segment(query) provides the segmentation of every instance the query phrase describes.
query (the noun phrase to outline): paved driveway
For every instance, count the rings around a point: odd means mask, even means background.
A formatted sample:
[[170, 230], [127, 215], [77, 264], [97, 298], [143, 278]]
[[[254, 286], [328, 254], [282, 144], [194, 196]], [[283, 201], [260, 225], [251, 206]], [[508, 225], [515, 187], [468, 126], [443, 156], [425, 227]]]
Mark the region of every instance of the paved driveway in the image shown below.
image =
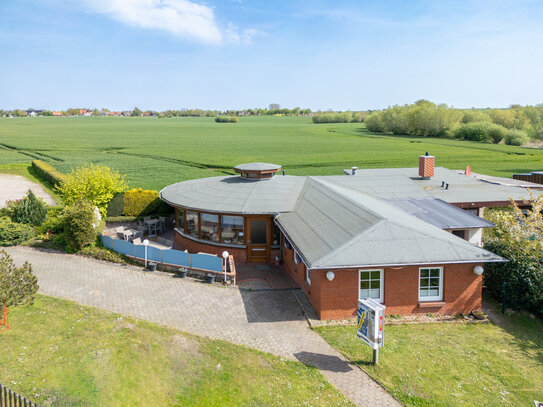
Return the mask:
[[48, 205], [57, 205], [53, 198], [49, 195], [41, 185], [30, 181], [20, 175], [4, 174], [0, 174], [0, 208], [5, 207], [5, 201], [22, 199], [26, 194], [29, 189], [31, 189], [37, 197], [43, 198]]
[[160, 273], [147, 273], [138, 268], [118, 266], [78, 256], [44, 252], [28, 248], [14, 247], [6, 249], [18, 264], [28, 260], [33, 266], [39, 280], [41, 293], [65, 299], [157, 323], [190, 333], [224, 340], [295, 360], [317, 367], [332, 384], [359, 406], [385, 406], [400, 405], [393, 398], [362, 371], [330, 346], [317, 334], [310, 330], [293, 291], [248, 291], [177, 278]]

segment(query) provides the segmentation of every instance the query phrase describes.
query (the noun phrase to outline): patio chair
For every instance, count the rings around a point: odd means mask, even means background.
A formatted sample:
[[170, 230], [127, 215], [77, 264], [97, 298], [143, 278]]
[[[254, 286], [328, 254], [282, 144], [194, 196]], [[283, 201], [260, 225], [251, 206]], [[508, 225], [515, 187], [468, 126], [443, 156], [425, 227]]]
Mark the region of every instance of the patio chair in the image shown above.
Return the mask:
[[145, 221], [151, 220], [151, 216], [145, 216], [144, 218], [144, 222]]
[[139, 232], [141, 237], [144, 237], [145, 233], [147, 230], [147, 228], [143, 226], [138, 226], [137, 225], [136, 230]]
[[132, 242], [133, 244], [138, 245], [142, 244], [141, 240], [139, 237], [132, 240]]
[[120, 237], [124, 239], [124, 237], [123, 233], [125, 229], [124, 226], [118, 226], [120, 227], [116, 227], [115, 231], [118, 239]]
[[164, 231], [166, 226], [167, 218], [162, 216], [159, 216], [161, 232], [162, 234]]

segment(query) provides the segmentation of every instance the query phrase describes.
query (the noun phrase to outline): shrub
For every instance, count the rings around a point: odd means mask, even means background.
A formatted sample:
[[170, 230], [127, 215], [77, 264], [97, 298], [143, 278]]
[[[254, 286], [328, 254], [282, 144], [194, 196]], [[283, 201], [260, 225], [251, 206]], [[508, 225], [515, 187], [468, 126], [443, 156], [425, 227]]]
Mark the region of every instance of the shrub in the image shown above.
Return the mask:
[[525, 132], [521, 131], [522, 130], [511, 129], [506, 132], [505, 137], [505, 144], [510, 145], [516, 146], [520, 146], [524, 144], [528, 141], [528, 138]]
[[487, 131], [491, 123], [489, 122], [472, 122], [461, 125], [456, 131], [456, 137], [459, 138], [472, 141], [480, 141], [485, 142], [490, 141]]
[[352, 121], [353, 117], [352, 112], [329, 112], [327, 113], [321, 113], [314, 115], [312, 119], [314, 123], [318, 124], [325, 123], [348, 123]]
[[17, 267], [11, 257], [3, 250], [0, 253], [0, 299], [5, 298], [7, 306], [14, 306], [28, 303], [32, 304], [36, 294], [39, 288], [37, 279], [33, 272], [32, 267], [27, 261], [21, 267]]
[[234, 116], [219, 116], [215, 118], [215, 121], [219, 123], [236, 123], [239, 121], [238, 117]]
[[383, 118], [383, 112], [374, 112], [372, 113], [366, 117], [365, 122], [367, 129], [371, 132], [385, 132], [385, 124]]
[[84, 164], [77, 169], [70, 172], [57, 188], [58, 188], [64, 202], [68, 205], [72, 205], [81, 200], [87, 200], [99, 208], [102, 217], [105, 217], [108, 203], [112, 200], [115, 195], [125, 190], [127, 186], [124, 176], [106, 166], [90, 164]]
[[47, 209], [45, 203], [41, 200], [37, 198], [31, 190], [28, 189], [27, 196], [14, 207], [12, 220], [18, 223], [23, 223], [38, 226], [44, 222], [47, 216]]
[[107, 217], [118, 217], [122, 215], [124, 208], [124, 194], [122, 193], [118, 193], [120, 194], [115, 195], [112, 200], [108, 203], [107, 208]]
[[128, 190], [124, 194], [124, 207], [123, 214], [126, 216], [142, 216], [151, 213], [157, 209], [161, 201], [160, 201], [158, 192], [153, 190], [144, 190], [140, 188]]
[[33, 237], [33, 228], [26, 224], [16, 223], [11, 221], [11, 219], [7, 217], [2, 217], [4, 218], [0, 218], [0, 246], [11, 246], [19, 244], [25, 242], [29, 240]]
[[496, 225], [490, 238], [485, 239], [485, 248], [507, 259], [509, 263], [488, 263], [485, 267], [483, 278], [489, 293], [498, 300], [502, 302], [502, 284], [506, 281], [506, 300], [507, 306], [518, 309], [524, 309], [543, 316], [543, 216], [541, 212], [543, 208], [543, 196], [534, 197], [531, 193], [529, 203], [532, 208], [525, 216], [513, 200], [511, 211], [493, 211], [489, 213], [489, 220], [493, 221]]
[[64, 180], [66, 176], [48, 163], [41, 160], [32, 160], [32, 167], [38, 176], [56, 186], [60, 184]]
[[56, 208], [49, 208], [47, 214], [47, 218], [45, 222], [43, 222], [39, 228], [40, 233], [44, 235], [51, 234], [62, 234], [64, 231], [64, 225], [63, 208], [54, 207]]
[[78, 252], [78, 254], [89, 257], [114, 263], [124, 264], [125, 263], [133, 263], [130, 259], [121, 254], [108, 249], [103, 247], [95, 246], [89, 246], [85, 247]]
[[507, 129], [500, 125], [495, 124], [491, 123], [487, 128], [487, 138], [491, 140], [494, 144], [496, 144], [500, 143], [505, 136], [507, 132]]
[[93, 204], [89, 201], [81, 200], [72, 205], [65, 208], [64, 213], [64, 229], [67, 248], [70, 251], [78, 251], [87, 246], [93, 245], [96, 241], [97, 233], [95, 227], [96, 217]]

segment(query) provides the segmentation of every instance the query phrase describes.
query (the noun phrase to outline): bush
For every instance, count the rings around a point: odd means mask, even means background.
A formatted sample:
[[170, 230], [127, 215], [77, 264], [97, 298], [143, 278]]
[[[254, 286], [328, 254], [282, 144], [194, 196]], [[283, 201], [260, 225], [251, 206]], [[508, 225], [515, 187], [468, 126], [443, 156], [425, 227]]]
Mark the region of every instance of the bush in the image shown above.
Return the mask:
[[60, 184], [64, 180], [66, 176], [51, 165], [41, 160], [32, 160], [32, 167], [38, 176], [56, 186]]
[[58, 187], [60, 193], [64, 202], [68, 205], [72, 205], [81, 200], [87, 200], [99, 208], [102, 217], [105, 217], [108, 203], [112, 200], [115, 195], [125, 190], [127, 186], [124, 176], [106, 166], [90, 164], [85, 164], [68, 174]]
[[62, 234], [64, 231], [64, 225], [63, 208], [54, 207], [56, 208], [49, 208], [46, 221], [42, 223], [39, 228], [39, 232], [44, 235], [53, 234]]
[[366, 117], [365, 122], [367, 129], [371, 132], [385, 132], [386, 130], [382, 112], [375, 112], [370, 114], [370, 115]]
[[158, 192], [153, 190], [144, 190], [140, 188], [128, 190], [124, 194], [124, 207], [123, 214], [126, 216], [143, 216], [153, 212], [159, 207], [160, 201]]
[[516, 146], [520, 146], [524, 144], [528, 141], [528, 138], [525, 132], [521, 131], [522, 130], [511, 129], [506, 132], [505, 137], [505, 144], [510, 145]]
[[501, 302], [503, 301], [502, 294], [502, 284], [506, 281], [506, 303], [507, 307], [526, 310], [543, 316], [543, 257], [540, 253], [536, 253], [532, 256], [527, 256], [512, 250], [507, 243], [495, 240], [485, 243], [485, 248], [509, 260], [509, 263], [489, 263], [485, 266], [484, 279], [484, 283], [490, 295]]
[[19, 244], [25, 242], [29, 240], [33, 237], [34, 233], [32, 227], [26, 224], [16, 223], [11, 221], [11, 219], [7, 217], [2, 217], [4, 218], [0, 218], [0, 246], [11, 246]]
[[497, 144], [501, 142], [504, 138], [507, 132], [507, 129], [500, 125], [495, 124], [491, 123], [487, 128], [487, 138], [491, 140], [494, 144]]
[[32, 267], [27, 261], [21, 267], [17, 267], [11, 257], [3, 250], [0, 253], [0, 299], [5, 298], [7, 306], [14, 306], [28, 303], [32, 304], [36, 294], [39, 288], [37, 279], [33, 272]]
[[115, 195], [112, 200], [108, 203], [107, 208], [107, 217], [118, 217], [122, 215], [123, 214], [124, 206], [124, 195], [125, 194], [122, 193]]
[[238, 123], [239, 120], [238, 117], [234, 116], [219, 116], [215, 118], [215, 121], [219, 123]]
[[64, 213], [64, 231], [67, 249], [70, 251], [78, 251], [87, 246], [93, 245], [96, 241], [97, 233], [95, 227], [96, 221], [94, 206], [90, 201], [81, 200], [74, 204], [65, 208]]
[[353, 117], [352, 112], [330, 112], [328, 113], [321, 113], [314, 115], [312, 119], [314, 123], [318, 124], [325, 123], [348, 123], [352, 121]]
[[37, 198], [31, 190], [29, 190], [26, 197], [17, 204], [14, 208], [12, 220], [18, 223], [31, 224], [29, 225], [37, 226], [41, 225], [45, 220], [47, 216], [47, 209], [45, 203], [41, 200]]
[[96, 259], [110, 262], [115, 263], [124, 264], [128, 263], [129, 264], [134, 263], [130, 259], [121, 254], [108, 249], [103, 247], [93, 246], [89, 246], [79, 250], [78, 254]]
[[471, 122], [461, 125], [456, 131], [456, 137], [461, 139], [473, 141], [487, 142], [490, 141], [487, 131], [492, 122]]

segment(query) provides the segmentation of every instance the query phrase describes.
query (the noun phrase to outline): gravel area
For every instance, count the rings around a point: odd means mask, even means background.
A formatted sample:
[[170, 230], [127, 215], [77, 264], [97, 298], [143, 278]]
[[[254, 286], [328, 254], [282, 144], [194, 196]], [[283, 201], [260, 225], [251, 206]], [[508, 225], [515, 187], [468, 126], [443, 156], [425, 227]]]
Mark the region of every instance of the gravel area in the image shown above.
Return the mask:
[[48, 205], [56, 205], [55, 201], [45, 190], [41, 185], [30, 181], [23, 177], [18, 175], [6, 174], [0, 174], [0, 208], [7, 206], [4, 202], [12, 200], [22, 199], [30, 188], [36, 196], [43, 198]]

